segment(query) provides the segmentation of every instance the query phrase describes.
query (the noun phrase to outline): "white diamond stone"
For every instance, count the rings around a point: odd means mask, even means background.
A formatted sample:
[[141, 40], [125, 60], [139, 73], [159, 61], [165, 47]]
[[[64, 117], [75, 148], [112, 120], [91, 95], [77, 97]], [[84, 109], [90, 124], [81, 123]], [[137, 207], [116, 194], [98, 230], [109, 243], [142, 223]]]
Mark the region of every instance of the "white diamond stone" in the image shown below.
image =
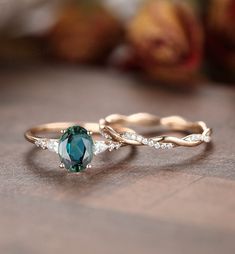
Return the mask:
[[121, 134], [122, 137], [125, 138], [126, 138], [126, 133]]
[[142, 142], [142, 138], [143, 140], [142, 136], [138, 135], [136, 138], [136, 139], [138, 142]]
[[162, 149], [167, 149], [167, 144], [166, 143], [162, 143], [161, 146]]
[[158, 149], [161, 147], [159, 143], [157, 141], [154, 146], [157, 150]]
[[146, 145], [148, 144], [148, 139], [146, 138], [145, 137], [142, 141], [143, 144]]
[[133, 134], [130, 133], [126, 133], [126, 137], [127, 139], [131, 139], [131, 135]]
[[121, 143], [115, 143], [115, 148], [116, 150], [120, 148], [121, 147]]
[[42, 149], [46, 149], [47, 147], [47, 141], [45, 140], [41, 140], [41, 145]]
[[149, 140], [148, 145], [152, 147], [154, 146], [154, 141], [153, 140]]
[[39, 147], [40, 147], [41, 141], [40, 140], [36, 140], [35, 143], [36, 146]]
[[207, 135], [203, 137], [203, 141], [207, 143], [209, 143], [211, 139], [209, 135], [208, 137]]
[[46, 149], [47, 147], [47, 141], [44, 139], [40, 139], [36, 141], [35, 140], [35, 144], [37, 147], [41, 147], [42, 149]]
[[110, 147], [103, 141], [96, 141], [94, 144], [93, 151], [94, 155], [96, 155], [105, 151]]
[[166, 145], [167, 149], [169, 149], [173, 148], [173, 144], [171, 143], [167, 143]]
[[137, 138], [136, 134], [132, 133], [134, 134], [131, 134], [131, 140], [136, 140], [136, 136]]
[[196, 134], [193, 136], [193, 140], [196, 141], [200, 141], [202, 136], [200, 135], [202, 134]]
[[130, 133], [126, 132], [124, 133], [123, 133], [122, 137], [126, 139], [130, 139]]
[[104, 136], [106, 139], [111, 139], [111, 136], [105, 133]]
[[56, 140], [50, 139], [52, 140], [48, 140], [47, 143], [47, 147], [49, 151], [58, 153], [58, 148], [59, 144], [58, 140]]
[[201, 141], [202, 137], [202, 135], [200, 134], [193, 134], [191, 135], [190, 135], [184, 138], [184, 140], [192, 142]]

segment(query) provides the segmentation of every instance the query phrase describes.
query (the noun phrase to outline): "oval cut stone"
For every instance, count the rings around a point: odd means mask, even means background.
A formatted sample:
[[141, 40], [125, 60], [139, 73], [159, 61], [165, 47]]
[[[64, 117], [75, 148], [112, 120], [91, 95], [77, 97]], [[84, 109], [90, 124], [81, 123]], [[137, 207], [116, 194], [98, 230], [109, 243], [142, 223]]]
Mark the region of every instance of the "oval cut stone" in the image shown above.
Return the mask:
[[65, 132], [61, 137], [59, 141], [59, 146], [58, 151], [61, 162], [64, 164], [65, 168], [72, 172], [79, 172], [86, 168], [86, 167], [91, 161], [93, 157], [93, 141], [90, 135], [88, 134], [86, 129], [80, 126], [73, 126], [69, 128], [65, 131]]

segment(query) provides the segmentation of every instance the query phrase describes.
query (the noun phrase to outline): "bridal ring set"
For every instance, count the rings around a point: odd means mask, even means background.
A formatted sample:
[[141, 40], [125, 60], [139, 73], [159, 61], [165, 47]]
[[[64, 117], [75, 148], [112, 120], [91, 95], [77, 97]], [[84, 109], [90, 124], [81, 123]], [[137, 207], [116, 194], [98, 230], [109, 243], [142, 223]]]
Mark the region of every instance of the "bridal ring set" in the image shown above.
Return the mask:
[[[147, 113], [138, 113], [127, 116], [116, 114], [110, 115], [96, 123], [65, 122], [51, 123], [39, 125], [29, 129], [25, 133], [25, 138], [30, 142], [42, 149], [46, 149], [59, 155], [60, 163], [60, 168], [65, 168], [72, 172], [79, 172], [90, 167], [93, 157], [107, 151], [112, 151], [128, 145], [133, 146], [146, 146], [152, 149], [170, 149], [180, 147], [194, 147], [204, 143], [210, 142], [212, 130], [202, 121], [190, 122], [179, 116], [160, 117]], [[161, 131], [161, 135], [153, 136], [147, 136], [132, 129], [134, 127], [151, 128], [152, 133], [157, 131]], [[162, 135], [162, 133], [169, 134], [170, 135]], [[174, 136], [171, 133], [179, 134]]]

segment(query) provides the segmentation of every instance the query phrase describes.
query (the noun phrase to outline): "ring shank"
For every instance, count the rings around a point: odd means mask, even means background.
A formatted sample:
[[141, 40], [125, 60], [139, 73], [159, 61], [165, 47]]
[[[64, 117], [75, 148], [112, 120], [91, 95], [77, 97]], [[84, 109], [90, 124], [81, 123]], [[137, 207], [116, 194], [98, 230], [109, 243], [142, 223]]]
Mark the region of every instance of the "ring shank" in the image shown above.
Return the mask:
[[41, 135], [45, 134], [56, 133], [61, 134], [61, 130], [64, 130], [70, 127], [75, 125], [79, 125], [85, 128], [90, 131], [94, 134], [99, 134], [99, 125], [96, 123], [87, 123], [69, 122], [58, 122], [54, 123], [51, 123], [39, 125], [31, 128], [26, 131], [24, 135], [26, 139], [30, 142], [35, 143], [35, 141], [45, 137], [41, 137]]

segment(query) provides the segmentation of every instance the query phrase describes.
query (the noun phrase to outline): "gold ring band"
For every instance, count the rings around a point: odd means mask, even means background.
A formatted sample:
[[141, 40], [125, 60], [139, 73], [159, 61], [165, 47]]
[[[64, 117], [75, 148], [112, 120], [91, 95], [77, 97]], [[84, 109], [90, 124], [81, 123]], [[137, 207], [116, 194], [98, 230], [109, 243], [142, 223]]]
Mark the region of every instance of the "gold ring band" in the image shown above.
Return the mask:
[[[115, 114], [110, 115], [105, 118], [100, 120], [100, 130], [102, 134], [107, 138], [126, 144], [133, 145], [146, 145], [153, 146], [158, 149], [161, 148], [171, 148], [179, 146], [192, 147], [199, 145], [205, 142], [210, 142], [212, 130], [207, 127], [205, 123], [201, 121], [193, 122], [187, 120], [179, 116], [170, 116], [161, 118], [157, 116], [151, 114], [145, 113], [138, 113], [127, 116], [123, 115]], [[119, 126], [132, 125], [149, 127], [152, 126], [157, 127], [155, 126], [161, 127], [168, 131], [177, 131], [190, 133], [188, 135], [181, 137], [163, 135], [147, 138], [143, 136], [138, 134], [134, 131], [128, 132], [122, 132], [118, 131]]]
[[29, 142], [34, 143], [41, 140], [45, 140], [45, 137], [40, 135], [55, 133], [61, 134], [66, 129], [72, 126], [77, 125], [81, 126], [85, 128], [94, 134], [99, 134], [99, 125], [98, 127], [97, 123], [87, 123], [69, 122], [55, 122], [57, 123], [52, 123], [42, 124], [31, 128], [26, 131], [24, 136]]

